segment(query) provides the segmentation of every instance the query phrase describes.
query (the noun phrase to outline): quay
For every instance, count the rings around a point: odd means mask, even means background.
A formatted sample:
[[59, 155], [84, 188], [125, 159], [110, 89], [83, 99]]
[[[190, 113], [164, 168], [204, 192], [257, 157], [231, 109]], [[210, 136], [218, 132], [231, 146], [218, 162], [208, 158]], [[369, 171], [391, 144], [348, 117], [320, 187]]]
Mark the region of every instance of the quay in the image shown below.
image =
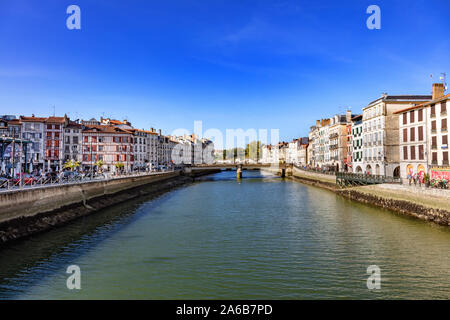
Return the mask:
[[164, 192], [181, 185], [192, 182], [194, 178], [202, 175], [219, 172], [215, 169], [203, 168], [192, 171], [188, 170], [179, 170], [166, 172], [115, 177], [109, 179], [95, 180], [84, 182], [37, 186], [0, 192], [0, 243], [16, 239], [56, 227], [77, 218], [90, 214], [103, 208], [129, 200], [140, 196]]

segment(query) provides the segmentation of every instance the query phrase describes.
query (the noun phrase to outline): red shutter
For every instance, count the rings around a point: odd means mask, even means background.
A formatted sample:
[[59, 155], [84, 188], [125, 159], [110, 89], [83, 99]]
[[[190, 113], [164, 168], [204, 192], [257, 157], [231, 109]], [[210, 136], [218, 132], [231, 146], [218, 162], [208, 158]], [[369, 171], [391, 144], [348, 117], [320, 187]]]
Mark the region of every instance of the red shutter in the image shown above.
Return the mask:
[[415, 141], [415, 128], [413, 127], [411, 128], [410, 129], [410, 141]]
[[419, 160], [423, 160], [424, 158], [424, 147], [423, 145], [419, 145]]

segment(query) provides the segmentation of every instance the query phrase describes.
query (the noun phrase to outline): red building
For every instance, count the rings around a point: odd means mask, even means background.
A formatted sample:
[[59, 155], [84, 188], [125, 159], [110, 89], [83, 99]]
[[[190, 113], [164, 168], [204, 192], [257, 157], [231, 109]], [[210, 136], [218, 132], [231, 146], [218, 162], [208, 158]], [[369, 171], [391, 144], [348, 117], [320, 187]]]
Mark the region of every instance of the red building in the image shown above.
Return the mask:
[[86, 170], [94, 169], [96, 162], [101, 160], [104, 164], [102, 169], [113, 172], [114, 172], [118, 169], [114, 166], [119, 162], [123, 164], [123, 170], [127, 171], [131, 171], [134, 162], [133, 145], [134, 141], [132, 132], [128, 130], [109, 125], [89, 125], [82, 131], [82, 167]]
[[45, 152], [44, 157], [45, 161], [44, 166], [45, 170], [50, 171], [58, 171], [62, 169], [64, 156], [63, 153], [63, 132], [65, 125], [67, 125], [69, 121], [68, 117], [66, 115], [63, 117], [50, 117], [46, 119], [45, 124]]

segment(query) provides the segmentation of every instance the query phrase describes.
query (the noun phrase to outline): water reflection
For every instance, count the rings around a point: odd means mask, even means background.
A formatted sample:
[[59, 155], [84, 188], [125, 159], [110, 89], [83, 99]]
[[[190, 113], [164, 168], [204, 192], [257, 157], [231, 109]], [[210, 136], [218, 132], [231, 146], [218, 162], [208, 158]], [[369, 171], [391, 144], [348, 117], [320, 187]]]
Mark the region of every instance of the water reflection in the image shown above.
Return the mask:
[[[230, 171], [200, 178], [195, 183], [155, 198], [143, 198], [116, 206], [58, 229], [9, 246], [0, 250], [0, 298], [61, 298], [65, 299], [92, 298], [174, 299], [241, 298], [255, 299], [380, 298], [450, 298], [449, 271], [450, 233], [448, 229], [434, 226], [375, 208], [348, 201], [331, 192], [272, 176], [266, 176], [256, 171], [245, 171], [242, 181], [236, 181], [236, 172]], [[70, 264], [80, 265], [82, 272], [82, 290], [78, 292], [65, 289], [65, 268]], [[382, 270], [382, 290], [373, 293], [366, 288], [367, 266], [377, 264]]]

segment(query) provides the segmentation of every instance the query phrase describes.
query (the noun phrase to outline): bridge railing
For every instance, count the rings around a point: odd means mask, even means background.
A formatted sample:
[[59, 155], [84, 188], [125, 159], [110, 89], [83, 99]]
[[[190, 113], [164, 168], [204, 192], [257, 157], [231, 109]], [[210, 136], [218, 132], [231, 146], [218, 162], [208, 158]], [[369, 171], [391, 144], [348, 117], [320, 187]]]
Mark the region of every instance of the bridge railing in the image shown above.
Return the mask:
[[335, 176], [336, 174], [336, 172], [335, 171], [318, 168], [313, 168], [305, 166], [299, 166], [295, 164], [294, 163], [293, 167], [299, 170], [307, 171], [308, 172], [324, 174], [329, 175]]
[[400, 183], [400, 178], [391, 177], [382, 175], [360, 174], [359, 173], [337, 172], [336, 175], [336, 184], [343, 186], [347, 186], [368, 185], [373, 184], [394, 183]]

